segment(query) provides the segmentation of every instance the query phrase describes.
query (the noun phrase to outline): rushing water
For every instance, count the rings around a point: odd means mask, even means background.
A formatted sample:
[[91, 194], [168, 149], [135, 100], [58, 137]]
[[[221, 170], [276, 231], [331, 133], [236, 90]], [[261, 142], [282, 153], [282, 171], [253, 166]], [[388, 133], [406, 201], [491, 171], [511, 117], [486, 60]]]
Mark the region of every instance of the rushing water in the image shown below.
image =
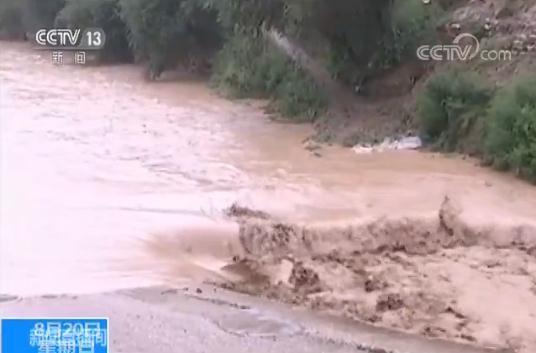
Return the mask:
[[[235, 242], [236, 226], [221, 218], [221, 210], [235, 202], [269, 211], [281, 217], [310, 222], [368, 217], [435, 213], [445, 194], [458, 197], [475, 220], [489, 220], [491, 213], [505, 221], [515, 222], [519, 219], [536, 219], [536, 192], [532, 187], [512, 178], [475, 166], [474, 162], [415, 152], [404, 152], [359, 156], [339, 147], [325, 147], [319, 157], [304, 149], [300, 142], [311, 132], [308, 126], [273, 123], [263, 114], [258, 102], [230, 102], [213, 94], [204, 83], [186, 79], [155, 83], [144, 83], [138, 68], [133, 66], [97, 67], [54, 66], [46, 55], [32, 51], [21, 44], [0, 43], [1, 193], [0, 292], [24, 295], [67, 292], [80, 293], [154, 284], [168, 278], [169, 269], [186, 277], [193, 271], [217, 271], [225, 262]], [[173, 235], [184, 251], [175, 262], [173, 249], [166, 241], [158, 245], [159, 234]], [[145, 241], [152, 241], [154, 253], [143, 252]]]

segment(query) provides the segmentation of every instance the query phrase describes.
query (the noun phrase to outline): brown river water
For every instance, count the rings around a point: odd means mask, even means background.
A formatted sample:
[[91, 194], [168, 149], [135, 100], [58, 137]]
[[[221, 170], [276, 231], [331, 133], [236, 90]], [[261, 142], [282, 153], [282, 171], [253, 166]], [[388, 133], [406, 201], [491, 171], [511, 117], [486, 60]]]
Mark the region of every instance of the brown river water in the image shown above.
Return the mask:
[[[302, 222], [345, 222], [372, 217], [427, 216], [435, 215], [445, 195], [458, 200], [470, 222], [517, 224], [536, 220], [536, 188], [510, 176], [477, 166], [475, 161], [414, 151], [358, 155], [348, 149], [326, 146], [319, 157], [303, 148], [302, 141], [312, 132], [309, 126], [273, 123], [263, 112], [258, 101], [233, 102], [217, 96], [202, 82], [186, 78], [154, 83], [143, 82], [139, 67], [129, 65], [100, 67], [53, 66], [48, 54], [35, 52], [21, 44], [0, 43], [1, 194], [0, 293], [27, 295], [58, 293], [85, 293], [150, 285], [218, 273], [238, 248], [237, 225], [223, 216], [221, 211], [235, 202], [266, 211], [281, 218]], [[168, 239], [172, 239], [183, 252], [178, 255]]]

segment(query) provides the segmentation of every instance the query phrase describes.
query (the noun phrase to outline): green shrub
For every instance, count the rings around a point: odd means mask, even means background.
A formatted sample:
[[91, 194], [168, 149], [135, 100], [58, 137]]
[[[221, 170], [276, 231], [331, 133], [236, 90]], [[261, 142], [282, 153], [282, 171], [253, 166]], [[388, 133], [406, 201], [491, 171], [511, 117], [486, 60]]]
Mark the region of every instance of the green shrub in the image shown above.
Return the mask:
[[33, 33], [42, 28], [53, 28], [56, 17], [59, 12], [65, 5], [65, 0], [19, 0], [23, 9], [23, 20], [26, 31]]
[[[471, 74], [454, 71], [435, 75], [427, 83], [424, 90], [418, 98], [417, 109], [424, 139], [435, 144], [440, 148], [452, 151], [460, 148], [465, 138], [475, 134], [474, 127], [480, 127], [478, 120], [485, 116], [486, 109], [492, 96], [492, 90], [482, 83], [479, 77]], [[475, 141], [477, 145], [473, 146], [478, 152], [483, 135]], [[482, 128], [476, 134], [484, 134]]]
[[61, 10], [65, 4], [65, 0], [0, 0], [0, 36], [14, 39], [23, 38], [28, 32], [32, 35], [38, 30], [42, 28], [52, 28], [57, 14]]
[[327, 66], [333, 77], [349, 85], [355, 85], [371, 68], [371, 63], [382, 46], [382, 41], [390, 32], [391, 0], [365, 1], [337, 0], [333, 1], [318, 0], [309, 2], [311, 8], [307, 13], [309, 18], [304, 20], [305, 28], [301, 31], [316, 33], [329, 44], [329, 54], [327, 58]]
[[217, 11], [219, 21], [225, 29], [231, 32], [241, 31], [247, 33], [257, 35], [262, 26], [274, 26], [280, 28], [283, 26], [284, 19], [288, 6], [285, 2], [296, 2], [292, 0], [227, 0], [223, 1], [219, 0], [193, 0]]
[[437, 41], [436, 34], [436, 30], [437, 22], [444, 13], [441, 7], [436, 1], [429, 4], [424, 4], [422, 0], [406, 0], [394, 2], [391, 12], [391, 31], [384, 40], [384, 46], [378, 53], [375, 58], [375, 65], [382, 67], [386, 66], [389, 67], [395, 65], [408, 58], [415, 57], [416, 50], [421, 45], [434, 43]]
[[326, 104], [326, 100], [322, 92], [312, 79], [307, 76], [301, 69], [293, 66], [287, 74], [287, 78], [280, 83], [277, 87], [275, 93], [275, 98], [280, 112], [285, 116], [292, 117], [296, 120], [313, 122], [324, 111]]
[[486, 141], [486, 152], [489, 160], [496, 168], [513, 170], [520, 175], [536, 182], [536, 78], [513, 82], [511, 86], [502, 89], [492, 101]]
[[104, 49], [100, 54], [100, 59], [107, 61], [112, 60], [127, 61], [131, 59], [131, 53], [128, 45], [126, 27], [119, 15], [119, 9], [118, 0], [69, 0], [64, 8], [59, 13], [56, 19], [56, 26], [60, 27], [79, 28], [84, 29], [94, 27], [102, 28], [106, 34], [106, 41]]
[[[330, 53], [327, 59], [328, 70], [332, 73], [333, 77], [347, 84], [358, 85], [369, 76], [414, 57], [418, 46], [437, 42], [435, 26], [444, 12], [437, 2], [426, 5], [420, 0], [395, 1], [390, 4], [386, 2], [354, 2], [339, 0], [340, 14], [331, 19], [329, 14], [337, 10], [324, 11], [325, 15], [322, 21], [333, 28], [333, 33], [324, 29], [324, 33], [330, 45]], [[331, 6], [327, 1], [323, 6]], [[338, 21], [341, 16], [346, 21]]]
[[217, 55], [215, 60], [214, 71], [212, 79], [214, 84], [223, 91], [235, 97], [254, 96], [262, 95], [264, 91], [264, 83], [262, 80], [262, 69], [257, 70], [257, 66], [263, 58], [265, 51], [265, 43], [251, 38], [247, 35], [237, 34], [228, 39], [221, 51]]
[[220, 89], [236, 97], [263, 97], [273, 99], [279, 111], [285, 116], [308, 121], [314, 120], [323, 109], [325, 105], [325, 100], [320, 90], [310, 78], [277, 48], [266, 41], [259, 38], [252, 37], [245, 34], [238, 33], [230, 38], [216, 58], [213, 79], [214, 84]]
[[156, 77], [167, 68], [176, 66], [180, 60], [187, 61], [192, 55], [196, 56], [200, 55], [210, 57], [215, 50], [219, 49], [222, 38], [220, 29], [215, 12], [198, 1], [190, 0], [119, 0], [121, 7], [121, 15], [128, 28], [130, 45], [133, 49], [137, 59], [142, 62], [147, 62], [152, 76]]
[[25, 31], [23, 23], [22, 8], [19, 2], [15, 0], [2, 0], [0, 3], [0, 38], [12, 39], [21, 38], [23, 37]]

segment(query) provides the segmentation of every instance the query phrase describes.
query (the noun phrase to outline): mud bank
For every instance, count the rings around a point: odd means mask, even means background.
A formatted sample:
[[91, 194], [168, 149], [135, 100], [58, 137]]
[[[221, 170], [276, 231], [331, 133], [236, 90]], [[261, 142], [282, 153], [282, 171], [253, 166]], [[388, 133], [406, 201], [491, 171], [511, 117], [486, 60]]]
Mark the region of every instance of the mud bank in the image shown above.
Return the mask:
[[234, 258], [235, 263], [226, 267], [226, 271], [241, 275], [243, 280], [225, 282], [224, 287], [245, 293], [263, 296], [377, 325], [431, 337], [444, 338], [485, 347], [510, 349], [515, 352], [536, 352], [536, 228], [532, 225], [509, 227], [476, 227], [467, 225], [463, 220], [462, 211], [451, 199], [445, 198], [436, 217], [428, 219], [379, 219], [354, 225], [313, 225], [289, 224], [268, 218], [266, 214], [233, 207], [231, 211], [240, 224], [240, 241], [245, 251], [244, 256]]

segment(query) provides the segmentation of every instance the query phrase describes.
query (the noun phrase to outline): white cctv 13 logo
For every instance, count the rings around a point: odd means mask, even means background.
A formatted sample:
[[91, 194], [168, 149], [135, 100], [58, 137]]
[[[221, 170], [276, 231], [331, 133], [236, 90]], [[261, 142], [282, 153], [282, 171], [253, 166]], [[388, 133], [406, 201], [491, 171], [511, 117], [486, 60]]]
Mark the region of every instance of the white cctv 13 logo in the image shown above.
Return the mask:
[[105, 46], [106, 36], [104, 30], [101, 28], [88, 28], [83, 31], [80, 29], [41, 29], [35, 33], [35, 41], [39, 48], [44, 49], [77, 49], [96, 50], [101, 49]]
[[71, 46], [73, 47], [77, 45], [79, 40], [81, 30], [79, 29], [74, 30], [66, 29], [54, 29], [50, 30], [42, 29], [36, 33], [36, 41], [39, 45], [44, 46]]
[[438, 61], [450, 61], [459, 60], [464, 61], [471, 60], [477, 56], [480, 51], [480, 44], [478, 39], [473, 35], [469, 33], [462, 33], [453, 40], [453, 44], [447, 45], [433, 45], [435, 46], [426, 45], [420, 46], [417, 50], [417, 57], [421, 60], [427, 61], [431, 60]]

